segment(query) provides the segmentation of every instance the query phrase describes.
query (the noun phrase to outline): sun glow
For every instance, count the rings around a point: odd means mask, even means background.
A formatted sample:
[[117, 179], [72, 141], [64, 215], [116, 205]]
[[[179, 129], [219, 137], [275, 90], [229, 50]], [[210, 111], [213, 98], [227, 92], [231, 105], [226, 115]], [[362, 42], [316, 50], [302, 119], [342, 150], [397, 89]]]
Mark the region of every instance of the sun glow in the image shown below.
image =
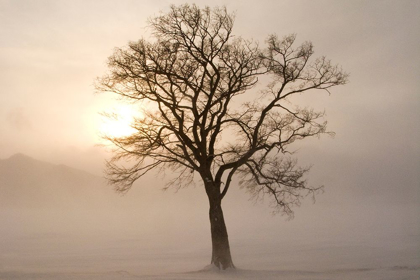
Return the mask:
[[102, 117], [101, 124], [99, 130], [100, 134], [109, 137], [121, 137], [128, 136], [132, 134], [136, 131], [132, 126], [134, 119], [140, 117], [140, 113], [131, 106], [127, 105], [119, 105], [121, 106], [112, 109], [112, 110], [102, 113]]

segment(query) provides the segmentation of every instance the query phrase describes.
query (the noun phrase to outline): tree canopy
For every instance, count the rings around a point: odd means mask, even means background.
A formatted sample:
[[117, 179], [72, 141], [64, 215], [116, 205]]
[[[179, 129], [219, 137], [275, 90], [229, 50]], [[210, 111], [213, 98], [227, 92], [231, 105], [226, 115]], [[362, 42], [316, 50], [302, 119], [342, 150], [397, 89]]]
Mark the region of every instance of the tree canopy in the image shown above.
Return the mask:
[[[168, 168], [180, 175], [169, 184], [187, 184], [197, 171], [204, 180], [225, 181], [220, 195], [225, 195], [235, 174], [241, 174], [241, 183], [255, 194], [261, 192], [271, 194], [277, 208], [280, 212], [292, 214], [290, 205], [299, 204], [302, 190], [311, 192], [317, 189], [309, 187], [303, 177], [309, 168], [298, 168], [295, 160], [288, 156], [290, 144], [298, 140], [327, 133], [324, 113], [293, 105], [287, 100], [293, 95], [312, 90], [327, 90], [334, 86], [346, 84], [347, 74], [323, 56], [312, 60], [313, 46], [309, 41], [295, 47], [296, 34], [281, 37], [269, 35], [264, 50], [255, 42], [232, 35], [234, 15], [227, 12], [225, 8], [201, 9], [194, 5], [172, 6], [170, 12], [149, 21], [154, 40], [141, 39], [115, 51], [108, 61], [109, 73], [98, 80], [98, 88], [102, 91], [110, 91], [135, 102], [143, 101], [144, 117], [136, 120], [133, 125], [137, 132], [127, 137], [108, 137], [117, 147], [114, 158], [107, 164], [108, 178], [121, 191], [127, 191], [138, 178], [156, 167]], [[261, 75], [271, 79], [264, 89], [256, 90]], [[123, 167], [117, 163], [122, 158], [132, 159], [135, 164], [129, 167]]]

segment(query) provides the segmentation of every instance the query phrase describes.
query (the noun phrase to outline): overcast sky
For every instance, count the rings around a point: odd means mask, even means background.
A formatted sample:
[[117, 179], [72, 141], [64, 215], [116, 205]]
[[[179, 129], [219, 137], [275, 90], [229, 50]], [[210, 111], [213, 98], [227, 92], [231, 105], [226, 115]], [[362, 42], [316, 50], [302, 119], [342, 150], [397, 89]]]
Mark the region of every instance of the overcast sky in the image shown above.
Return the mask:
[[[419, 89], [420, 59], [420, 1], [335, 1], [325, 0], [307, 1], [263, 0], [257, 1], [201, 0], [194, 2], [201, 6], [226, 5], [229, 11], [236, 11], [235, 34], [263, 42], [268, 34], [276, 33], [280, 36], [296, 33], [299, 42], [312, 41], [315, 47], [315, 56], [325, 55], [350, 73], [350, 83], [344, 87], [333, 88], [331, 96], [322, 93], [309, 100], [315, 109], [326, 110], [330, 130], [336, 131], [336, 137], [307, 142], [300, 152], [306, 161], [314, 164], [314, 176], [321, 184], [332, 185], [337, 184], [363, 194], [375, 195], [380, 187], [393, 195], [408, 190], [408, 196], [418, 195], [420, 166], [420, 96]], [[124, 0], [112, 1], [0, 0], [0, 158], [6, 158], [18, 152], [37, 158], [98, 172], [103, 155], [100, 148], [94, 146], [100, 142], [99, 133], [101, 118], [99, 113], [119, 106], [105, 94], [95, 95], [93, 85], [95, 78], [105, 73], [107, 57], [112, 54], [113, 48], [124, 46], [127, 42], [147, 36], [146, 20], [168, 9], [171, 4], [181, 4], [185, 1], [134, 1]]]

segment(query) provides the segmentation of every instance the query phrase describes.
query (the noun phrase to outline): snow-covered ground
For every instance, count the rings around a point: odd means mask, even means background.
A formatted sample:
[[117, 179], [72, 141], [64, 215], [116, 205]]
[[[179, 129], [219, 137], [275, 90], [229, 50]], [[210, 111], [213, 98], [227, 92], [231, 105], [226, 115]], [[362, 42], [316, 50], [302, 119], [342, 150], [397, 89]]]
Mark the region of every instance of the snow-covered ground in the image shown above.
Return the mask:
[[154, 187], [153, 180], [137, 186], [124, 197], [117, 195], [108, 188], [101, 185], [102, 181], [82, 172], [61, 166], [55, 166], [21, 157], [13, 159], [16, 163], [0, 160], [0, 280], [100, 280], [145, 279], [278, 279], [286, 280], [321, 279], [379, 280], [420, 279], [420, 208], [417, 201], [406, 200], [404, 203], [379, 197], [352, 196], [344, 192], [335, 194], [334, 189], [318, 197], [317, 204], [307, 203], [297, 209], [295, 219], [289, 222], [280, 216], [271, 216], [267, 204], [248, 201], [248, 194], [235, 187], [226, 198], [224, 206], [235, 270], [223, 271], [204, 269], [209, 263], [211, 253], [210, 234], [208, 220], [208, 203], [200, 187], [165, 193]]
[[211, 267], [203, 268], [209, 260], [209, 249], [199, 246], [191, 248], [175, 244], [168, 248], [157, 246], [154, 242], [147, 247], [147, 240], [101, 238], [66, 236], [55, 235], [37, 236], [23, 237], [0, 241], [1, 250], [0, 257], [0, 280], [29, 279], [37, 280], [86, 279], [92, 280], [147, 279], [282, 279], [286, 280], [321, 279], [367, 279], [372, 280], [419, 279], [420, 275], [418, 236], [406, 237], [395, 236], [395, 243], [383, 247], [382, 240], [367, 240], [358, 242], [338, 243], [328, 241], [317, 243], [297, 238], [271, 245], [264, 241], [248, 240], [232, 242], [236, 270], [220, 271]]
[[131, 274], [125, 271], [108, 272], [100, 273], [20, 273], [12, 272], [1, 273], [1, 279], [31, 279], [36, 280], [40, 279], [69, 280], [77, 279], [84, 280], [97, 280], [101, 279], [106, 280], [134, 279], [165, 280], [183, 280], [194, 279], [198, 280], [217, 279], [274, 279], [293, 280], [320, 279], [324, 280], [333, 279], [343, 279], [376, 280], [374, 279], [389, 280], [401, 279], [410, 280], [417, 280], [419, 275], [415, 269], [403, 267], [401, 268], [398, 267], [389, 269], [363, 270], [321, 271], [322, 272], [303, 271], [271, 270], [273, 271], [263, 270], [245, 270], [239, 269], [235, 271], [220, 272], [216, 271], [203, 272], [199, 271], [195, 272], [178, 273], [155, 275], [139, 275]]

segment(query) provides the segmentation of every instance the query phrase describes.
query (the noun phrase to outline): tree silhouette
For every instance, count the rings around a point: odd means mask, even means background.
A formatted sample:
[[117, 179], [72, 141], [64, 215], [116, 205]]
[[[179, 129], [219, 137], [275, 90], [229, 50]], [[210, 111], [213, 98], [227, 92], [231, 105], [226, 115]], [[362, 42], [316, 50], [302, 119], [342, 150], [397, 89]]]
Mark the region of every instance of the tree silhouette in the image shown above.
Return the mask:
[[[240, 184], [245, 187], [254, 195], [269, 194], [276, 211], [289, 215], [293, 214], [292, 207], [298, 205], [304, 196], [315, 193], [320, 187], [310, 187], [304, 178], [309, 169], [298, 167], [289, 150], [289, 145], [298, 140], [327, 133], [324, 113], [293, 105], [289, 99], [294, 95], [313, 90], [327, 90], [334, 86], [346, 84], [347, 74], [324, 57], [310, 60], [313, 54], [313, 46], [309, 41], [295, 47], [295, 34], [281, 38], [271, 34], [266, 41], [266, 48], [262, 49], [258, 44], [232, 35], [234, 15], [227, 12], [226, 8], [202, 9], [194, 5], [171, 6], [170, 11], [149, 21], [153, 36], [151, 40], [142, 39], [115, 50], [108, 63], [109, 73], [97, 80], [97, 89], [114, 93], [125, 99], [141, 103], [145, 111], [143, 117], [134, 120], [133, 125], [135, 132], [127, 137], [105, 137], [115, 145], [113, 156], [106, 166], [108, 180], [118, 191], [125, 192], [131, 188], [134, 182], [151, 170], [169, 170], [178, 176], [167, 185], [172, 186], [189, 185], [197, 174], [209, 198], [212, 247], [211, 263], [222, 269], [233, 267], [227, 232], [221, 205], [222, 200], [228, 191], [235, 176], [240, 177]], [[123, 159], [132, 162], [129, 167], [120, 163]]]

